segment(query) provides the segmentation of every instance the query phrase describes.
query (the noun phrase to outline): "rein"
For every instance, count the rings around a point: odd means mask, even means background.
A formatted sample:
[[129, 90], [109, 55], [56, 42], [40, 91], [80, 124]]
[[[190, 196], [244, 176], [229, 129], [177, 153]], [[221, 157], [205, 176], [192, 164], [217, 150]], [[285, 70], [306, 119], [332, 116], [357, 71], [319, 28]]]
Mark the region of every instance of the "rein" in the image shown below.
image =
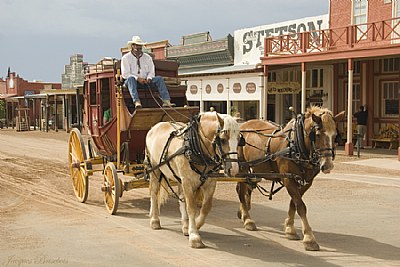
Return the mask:
[[[216, 157], [207, 157], [204, 152], [201, 145], [201, 139], [199, 136], [199, 128], [200, 114], [192, 117], [189, 123], [183, 128], [173, 131], [170, 135], [163, 149], [159, 163], [155, 166], [151, 166], [149, 162], [147, 162], [148, 168], [146, 168], [146, 175], [164, 165], [167, 165], [175, 178], [180, 184], [182, 179], [179, 177], [170, 165], [170, 161], [178, 155], [184, 155], [189, 161], [192, 170], [200, 175], [201, 186], [206, 181], [210, 173], [220, 170], [222, 164], [225, 156], [233, 153], [222, 153], [221, 143], [217, 142], [213, 144], [214, 152], [218, 149], [221, 157], [215, 152]], [[184, 140], [184, 145], [171, 155], [168, 155], [168, 150], [173, 139], [183, 136]], [[218, 130], [215, 136], [218, 136], [219, 132]], [[198, 166], [204, 166], [204, 168], [198, 168]]]
[[[321, 157], [328, 157], [330, 156], [334, 158], [335, 154], [335, 148], [316, 148], [315, 145], [316, 131], [323, 127], [321, 125], [313, 126], [311, 132], [307, 135], [305, 134], [304, 123], [305, 118], [304, 114], [299, 114], [295, 119], [294, 127], [285, 132], [280, 135], [276, 135], [277, 130], [270, 134], [265, 134], [261, 131], [270, 130], [272, 129], [254, 130], [245, 130], [240, 132], [246, 132], [255, 133], [269, 138], [266, 148], [263, 149], [246, 142], [246, 145], [250, 146], [256, 149], [264, 151], [266, 156], [263, 158], [251, 161], [244, 162], [240, 162], [241, 165], [253, 166], [267, 161], [274, 160], [278, 157], [284, 158], [295, 162], [300, 165], [308, 163], [319, 168]], [[275, 153], [269, 153], [269, 149], [272, 138], [280, 137], [285, 136], [288, 143], [286, 148]], [[311, 146], [311, 150], [306, 149], [305, 140], [306, 136], [310, 138]], [[280, 130], [282, 130], [283, 126], [279, 126]]]
[[[216, 157], [207, 157], [201, 147], [201, 139], [199, 136], [199, 127], [200, 115], [197, 115], [191, 118], [189, 130], [186, 133], [184, 137], [185, 156], [189, 161], [192, 170], [200, 175], [201, 186], [207, 179], [209, 174], [216, 171], [220, 169], [222, 164], [221, 158], [215, 152]], [[221, 152], [222, 150], [220, 142], [213, 144], [214, 153], [217, 147]], [[203, 166], [205, 167], [201, 170], [196, 165]], [[216, 137], [219, 133], [217, 130]]]

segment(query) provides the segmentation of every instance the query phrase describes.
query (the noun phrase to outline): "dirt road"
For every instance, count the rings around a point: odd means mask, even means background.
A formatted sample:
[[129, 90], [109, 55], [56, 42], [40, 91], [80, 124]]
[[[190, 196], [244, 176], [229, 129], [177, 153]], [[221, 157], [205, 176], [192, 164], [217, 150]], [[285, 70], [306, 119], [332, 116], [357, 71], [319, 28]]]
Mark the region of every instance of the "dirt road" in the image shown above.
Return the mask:
[[[162, 230], [155, 231], [150, 229], [148, 216], [149, 200], [147, 189], [136, 189], [125, 193], [120, 203], [117, 216], [108, 215], [104, 207], [100, 186], [102, 178], [98, 175], [90, 177], [90, 193], [86, 204], [78, 203], [74, 196], [67, 167], [67, 133], [17, 132], [10, 129], [2, 129], [0, 136], [0, 266], [205, 266], [400, 266], [400, 236], [399, 232], [400, 210], [398, 206], [400, 198], [399, 171], [352, 164], [342, 162], [358, 160], [338, 156], [334, 172], [329, 175], [320, 175], [305, 197], [310, 222], [321, 248], [319, 252], [305, 252], [301, 242], [285, 240], [281, 226], [286, 215], [289, 198], [286, 192], [282, 190], [270, 201], [259, 193], [255, 193], [252, 214], [258, 226], [258, 231], [251, 232], [245, 231], [236, 216], [238, 203], [234, 184], [219, 182], [212, 211], [200, 233], [208, 248], [199, 250], [190, 249], [187, 238], [181, 234], [177, 200], [171, 199], [161, 210]], [[301, 224], [298, 218], [295, 222], [300, 234]], [[268, 189], [269, 183], [263, 182]]]

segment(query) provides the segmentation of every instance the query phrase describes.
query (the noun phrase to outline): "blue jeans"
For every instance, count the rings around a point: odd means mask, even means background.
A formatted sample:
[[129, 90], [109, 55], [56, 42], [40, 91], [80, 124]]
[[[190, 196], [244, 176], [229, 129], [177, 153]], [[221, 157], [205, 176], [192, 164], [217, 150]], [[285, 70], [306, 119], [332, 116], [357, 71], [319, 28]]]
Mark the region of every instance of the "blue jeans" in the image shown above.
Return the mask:
[[168, 92], [168, 90], [165, 84], [164, 79], [160, 76], [156, 76], [151, 80], [150, 84], [143, 84], [137, 83], [137, 80], [133, 77], [131, 76], [126, 80], [124, 84], [128, 87], [130, 94], [134, 102], [140, 100], [139, 97], [137, 90], [138, 88], [143, 89], [148, 89], [148, 85], [152, 88], [157, 87], [158, 90], [160, 94], [162, 100], [170, 100], [170, 96]]

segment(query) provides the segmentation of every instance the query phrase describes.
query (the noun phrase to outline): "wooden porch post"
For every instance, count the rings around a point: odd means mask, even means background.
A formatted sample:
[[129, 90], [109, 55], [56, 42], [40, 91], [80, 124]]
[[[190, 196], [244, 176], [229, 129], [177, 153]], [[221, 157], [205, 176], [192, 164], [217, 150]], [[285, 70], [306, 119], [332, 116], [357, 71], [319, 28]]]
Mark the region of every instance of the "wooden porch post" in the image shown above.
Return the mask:
[[15, 126], [14, 121], [15, 117], [15, 113], [14, 102], [11, 102], [12, 111], [10, 112], [12, 113], [11, 116], [12, 129], [14, 129]]
[[267, 120], [268, 112], [268, 72], [268, 66], [266, 65], [264, 65], [263, 80], [263, 84], [262, 97], [261, 106], [262, 114], [261, 119]]
[[5, 104], [5, 111], [6, 117], [5, 115], [6, 119], [5, 117], [6, 121], [5, 122], [6, 124], [6, 128], [10, 127], [9, 126], [9, 113], [8, 108], [9, 110], [8, 105], [8, 101], [5, 99], [4, 98]]
[[204, 108], [203, 93], [203, 81], [201, 78], [200, 83], [200, 105], [199, 109], [200, 107], [200, 112], [204, 112], [205, 111]]
[[348, 96], [347, 101], [348, 99], [347, 108], [347, 141], [345, 145], [345, 155], [353, 155], [353, 146], [352, 139], [353, 135], [352, 124], [352, 115], [353, 117], [352, 110], [353, 90], [353, 59], [348, 59]]
[[55, 119], [54, 117], [55, 128], [54, 128], [57, 133], [58, 131], [58, 109], [57, 100], [57, 96], [55, 93], [54, 97], [55, 107]]
[[49, 97], [47, 94], [46, 99], [45, 109], [46, 111], [45, 110], [46, 115], [45, 113], [46, 119], [45, 119], [46, 121], [46, 127], [45, 131], [48, 132], [49, 132], [49, 118], [50, 106], [49, 101]]
[[[399, 87], [398, 91], [399, 89], [398, 95], [399, 95], [398, 99], [399, 103], [399, 127], [400, 125], [400, 87], [399, 85]], [[398, 146], [398, 159], [400, 162], [400, 135], [399, 133]], [[399, 84], [400, 85], [400, 70], [399, 73], [399, 78], [398, 76], [399, 82], [398, 80]]]
[[32, 100], [32, 104], [33, 118], [33, 126], [34, 128], [32, 129], [36, 130], [36, 99], [34, 98], [30, 99]]
[[301, 113], [304, 113], [306, 110], [306, 65], [303, 61], [301, 64], [302, 79], [301, 84]]
[[227, 80], [227, 85], [226, 83], [227, 87], [226, 86], [227, 90], [227, 114], [231, 115], [235, 115], [231, 113], [231, 104], [229, 88], [230, 86], [230, 80], [229, 78], [225, 79]]
[[66, 99], [66, 95], [64, 94], [62, 99], [63, 107], [63, 126], [67, 133], [68, 131], [69, 133], [68, 120], [68, 115]]

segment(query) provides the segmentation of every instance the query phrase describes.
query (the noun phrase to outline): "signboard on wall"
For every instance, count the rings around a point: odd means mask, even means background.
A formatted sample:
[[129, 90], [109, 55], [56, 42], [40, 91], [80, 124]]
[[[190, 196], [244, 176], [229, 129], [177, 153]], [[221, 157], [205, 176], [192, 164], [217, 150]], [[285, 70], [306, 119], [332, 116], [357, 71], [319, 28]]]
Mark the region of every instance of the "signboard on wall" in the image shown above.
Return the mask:
[[267, 85], [267, 90], [268, 94], [296, 94], [300, 92], [301, 90], [301, 86], [299, 82], [268, 82]]
[[[329, 26], [328, 22], [329, 18], [328, 14], [319, 16], [303, 18], [301, 19], [272, 24], [237, 30], [234, 33], [234, 65], [253, 64], [261, 63], [260, 57], [262, 57], [264, 52], [264, 37], [275, 36], [308, 31], [317, 31], [323, 29], [327, 29]], [[317, 35], [317, 32], [312, 33]]]

